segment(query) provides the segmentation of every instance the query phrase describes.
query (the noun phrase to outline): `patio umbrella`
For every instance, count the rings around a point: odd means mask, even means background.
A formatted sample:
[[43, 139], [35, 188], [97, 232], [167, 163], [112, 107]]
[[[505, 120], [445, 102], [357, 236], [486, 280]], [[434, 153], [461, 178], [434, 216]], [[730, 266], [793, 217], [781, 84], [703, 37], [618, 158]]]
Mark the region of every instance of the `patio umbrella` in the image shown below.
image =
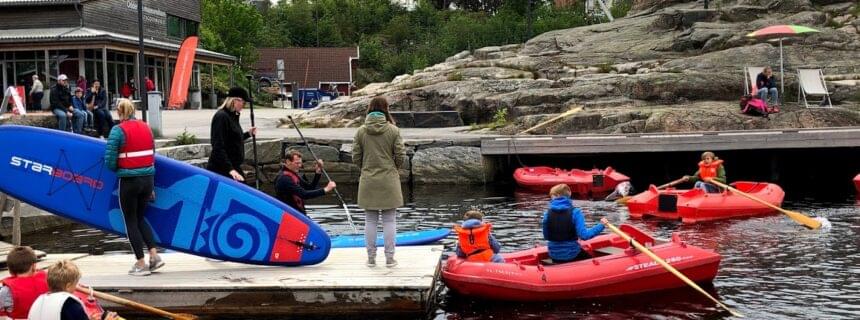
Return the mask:
[[819, 32], [818, 30], [803, 26], [795, 25], [774, 25], [757, 30], [748, 34], [747, 37], [766, 39], [771, 39], [778, 38], [780, 51], [780, 94], [785, 94], [784, 85], [784, 76], [783, 43], [783, 39], [787, 37], [796, 37], [806, 35], [806, 34]]

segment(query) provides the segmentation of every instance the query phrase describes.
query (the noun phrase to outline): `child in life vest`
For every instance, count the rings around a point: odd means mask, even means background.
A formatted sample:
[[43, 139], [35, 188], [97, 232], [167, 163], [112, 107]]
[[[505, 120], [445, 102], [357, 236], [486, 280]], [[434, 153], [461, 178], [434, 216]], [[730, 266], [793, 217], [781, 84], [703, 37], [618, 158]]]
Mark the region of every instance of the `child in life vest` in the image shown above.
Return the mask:
[[460, 226], [454, 226], [458, 236], [458, 244], [456, 248], [456, 254], [459, 258], [463, 258], [468, 261], [487, 262], [504, 263], [504, 260], [499, 253], [500, 249], [500, 244], [491, 233], [492, 224], [483, 222], [484, 213], [476, 210], [469, 210], [464, 215], [464, 220]]
[[684, 176], [683, 178], [690, 182], [695, 182], [694, 188], [702, 189], [708, 193], [720, 193], [721, 189], [716, 185], [706, 182], [709, 178], [724, 183], [726, 182], [726, 175], [722, 160], [717, 158], [714, 153], [709, 151], [702, 153], [701, 160], [698, 165], [699, 169], [691, 176]]
[[104, 314], [96, 313], [88, 315], [85, 310], [84, 303], [77, 297], [74, 294], [78, 285], [81, 275], [79, 270], [75, 264], [69, 260], [62, 260], [50, 266], [47, 272], [47, 285], [50, 291], [39, 296], [30, 308], [28, 319], [39, 320], [57, 319], [60, 320], [96, 320], [100, 319], [109, 320], [122, 320], [115, 313], [111, 312]]
[[4, 317], [8, 317], [12, 319], [27, 319], [30, 308], [34, 301], [41, 295], [49, 291], [47, 283], [47, 277], [45, 271], [37, 271], [36, 263], [38, 259], [34, 251], [30, 247], [20, 246], [11, 250], [7, 256], [7, 265], [9, 269], [10, 276], [2, 280], [2, 287], [0, 287], [0, 318]]
[[558, 184], [552, 188], [549, 194], [551, 198], [547, 211], [543, 214], [542, 225], [543, 237], [547, 240], [548, 254], [554, 263], [564, 263], [589, 258], [589, 255], [581, 250], [578, 239], [588, 240], [600, 234], [608, 222], [605, 218], [600, 219], [601, 223], [591, 228], [586, 228], [584, 216], [580, 208], [574, 207], [571, 198], [571, 190], [567, 184]]

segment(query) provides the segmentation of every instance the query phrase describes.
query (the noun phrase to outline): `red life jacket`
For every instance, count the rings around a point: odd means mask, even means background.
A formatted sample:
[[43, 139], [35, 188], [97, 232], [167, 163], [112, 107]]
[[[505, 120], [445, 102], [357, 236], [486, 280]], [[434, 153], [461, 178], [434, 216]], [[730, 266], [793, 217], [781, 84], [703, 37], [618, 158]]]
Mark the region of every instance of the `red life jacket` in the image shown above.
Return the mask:
[[[299, 195], [295, 194], [290, 194], [294, 204], [297, 205], [295, 209], [303, 213], [306, 213], [305, 209], [304, 200]], [[294, 184], [301, 187], [301, 180], [299, 176], [295, 173], [290, 170], [285, 168], [283, 171], [283, 176], [288, 178], [292, 180]]]
[[464, 228], [455, 225], [454, 228], [458, 235], [458, 244], [460, 248], [466, 255], [466, 261], [488, 262], [492, 260], [494, 253], [489, 242], [489, 237], [492, 227], [488, 222], [479, 227], [473, 228]]
[[699, 167], [699, 175], [700, 179], [704, 181], [708, 179], [717, 177], [717, 171], [719, 167], [723, 164], [723, 160], [714, 160], [709, 164], [705, 164], [704, 161], [700, 161], [698, 165]]
[[120, 149], [118, 156], [118, 168], [127, 169], [135, 169], [148, 167], [154, 165], [154, 143], [152, 133], [147, 124], [138, 120], [131, 119], [122, 122], [119, 126], [122, 130], [125, 136], [125, 143]]
[[40, 295], [49, 292], [46, 275], [45, 271], [39, 271], [32, 276], [26, 277], [11, 276], [2, 280], [3, 284], [9, 288], [12, 295], [13, 303], [13, 307], [12, 312], [7, 315], [13, 319], [27, 319], [31, 306]]

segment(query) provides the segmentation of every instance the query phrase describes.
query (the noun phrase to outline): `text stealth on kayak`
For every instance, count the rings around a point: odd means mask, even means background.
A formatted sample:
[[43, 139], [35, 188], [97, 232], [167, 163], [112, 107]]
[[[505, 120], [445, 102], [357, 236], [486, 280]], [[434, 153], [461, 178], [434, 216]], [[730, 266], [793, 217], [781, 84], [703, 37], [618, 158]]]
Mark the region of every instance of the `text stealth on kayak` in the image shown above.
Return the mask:
[[[649, 262], [637, 264], [629, 267], [624, 270], [627, 271], [633, 271], [640, 270], [653, 267], [658, 266], [658, 263], [654, 261]], [[688, 260], [694, 258], [691, 256], [684, 256], [682, 257], [675, 256], [664, 259], [667, 263], [671, 264], [675, 262], [679, 262], [684, 260]]]

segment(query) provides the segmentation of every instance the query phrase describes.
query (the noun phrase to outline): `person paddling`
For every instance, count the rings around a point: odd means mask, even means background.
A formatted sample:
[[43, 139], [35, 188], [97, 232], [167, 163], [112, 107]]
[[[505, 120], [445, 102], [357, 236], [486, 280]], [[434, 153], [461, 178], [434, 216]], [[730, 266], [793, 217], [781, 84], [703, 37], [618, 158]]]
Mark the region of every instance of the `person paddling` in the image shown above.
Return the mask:
[[330, 180], [324, 188], [317, 188], [320, 179], [323, 165], [323, 160], [318, 160], [315, 164], [315, 173], [313, 179], [309, 182], [304, 175], [299, 175], [303, 164], [301, 152], [295, 151], [290, 151], [285, 157], [284, 164], [285, 168], [275, 181], [276, 191], [276, 195], [278, 199], [307, 216], [304, 200], [319, 197], [331, 192], [336, 188], [336, 183]]
[[[152, 230], [144, 218], [145, 211], [149, 201], [154, 200], [154, 178], [155, 170], [154, 163], [155, 155], [153, 135], [148, 125], [144, 122], [134, 119], [135, 107], [129, 99], [120, 99], [117, 104], [117, 113], [121, 120], [120, 124], [111, 129], [107, 142], [104, 159], [106, 165], [110, 170], [114, 171], [119, 179], [119, 207], [123, 215], [128, 238], [137, 261], [128, 273], [134, 276], [146, 276], [165, 265], [159, 256], [153, 239]], [[145, 242], [150, 254], [148, 266], [144, 259], [143, 246]]]
[[726, 183], [726, 175], [722, 160], [717, 158], [713, 152], [707, 151], [702, 154], [701, 160], [698, 165], [699, 169], [691, 176], [685, 175], [682, 179], [688, 182], [695, 182], [694, 188], [701, 189], [708, 193], [720, 193], [721, 189], [716, 185], [706, 182], [710, 179], [712, 179], [722, 183]]
[[571, 189], [565, 184], [558, 184], [551, 189], [550, 194], [551, 199], [548, 210], [544, 213], [542, 221], [543, 235], [547, 241], [548, 253], [553, 263], [559, 264], [589, 258], [588, 254], [581, 250], [578, 240], [588, 240], [600, 234], [604, 229], [604, 225], [609, 222], [603, 217], [598, 224], [590, 228], [586, 228], [584, 216], [580, 208], [574, 207], [571, 198]]

